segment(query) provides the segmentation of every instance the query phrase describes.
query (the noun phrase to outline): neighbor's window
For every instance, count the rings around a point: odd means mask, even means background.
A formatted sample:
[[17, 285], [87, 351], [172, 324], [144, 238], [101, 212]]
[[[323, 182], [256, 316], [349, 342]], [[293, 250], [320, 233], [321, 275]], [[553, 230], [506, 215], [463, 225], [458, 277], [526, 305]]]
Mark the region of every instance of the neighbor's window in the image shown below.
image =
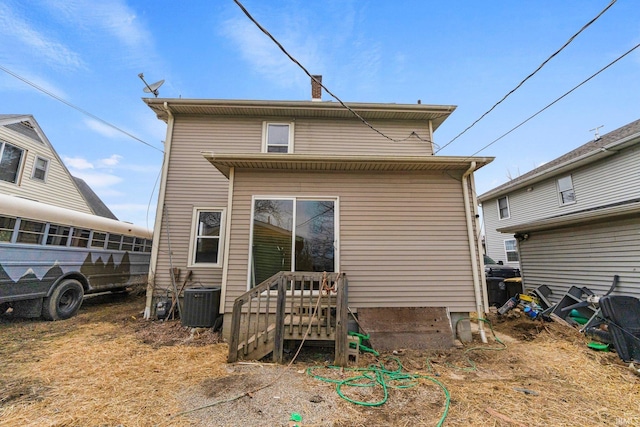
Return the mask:
[[45, 181], [49, 164], [49, 160], [37, 156], [34, 165], [32, 178], [41, 181]]
[[279, 123], [265, 123], [264, 132], [264, 151], [268, 153], [288, 153], [293, 152], [293, 124]]
[[519, 256], [517, 248], [517, 243], [515, 239], [510, 239], [512, 240], [505, 240], [504, 243], [506, 255], [507, 262], [519, 262]]
[[576, 199], [573, 187], [571, 175], [560, 178], [557, 181], [558, 191], [561, 205], [570, 204], [575, 203]]
[[506, 196], [498, 199], [497, 202], [499, 214], [499, 218], [502, 219], [506, 219], [510, 218], [510, 214], [508, 201], [508, 197]]
[[24, 150], [7, 143], [0, 141], [0, 180], [16, 184], [18, 181], [18, 176], [23, 155]]
[[216, 265], [220, 265], [221, 245], [221, 228], [223, 216], [223, 211], [220, 209], [199, 209], [195, 208], [194, 213], [193, 238], [190, 252], [191, 252], [190, 260], [191, 264]]

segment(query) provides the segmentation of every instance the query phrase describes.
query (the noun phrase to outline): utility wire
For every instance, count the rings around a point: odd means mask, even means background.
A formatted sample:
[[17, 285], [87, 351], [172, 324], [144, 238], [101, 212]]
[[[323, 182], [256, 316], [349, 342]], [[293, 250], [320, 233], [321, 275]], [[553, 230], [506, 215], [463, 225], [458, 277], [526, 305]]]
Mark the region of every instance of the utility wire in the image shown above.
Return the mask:
[[315, 82], [319, 85], [330, 95], [335, 99], [346, 109], [371, 129], [392, 142], [400, 142], [405, 140], [412, 136], [416, 136], [423, 141], [414, 131], [407, 138], [400, 140], [393, 139], [374, 127], [355, 111], [347, 105], [337, 96], [333, 93], [310, 73], [307, 69], [286, 50], [279, 41], [255, 19], [242, 4], [239, 0], [233, 0], [247, 17], [266, 35], [272, 40], [289, 59], [297, 65]]
[[39, 86], [23, 77], [0, 65], [0, 70], [1, 70], [7, 73], [38, 90], [63, 103], [72, 108], [104, 124], [111, 128], [116, 130], [162, 153], [165, 152], [164, 151], [150, 144], [126, 131], [106, 121], [83, 109], [71, 103], [49, 91]]
[[433, 153], [436, 154], [443, 149], [452, 143], [469, 130], [492, 111], [508, 97], [517, 90], [528, 80], [532, 77], [552, 59], [560, 53], [564, 49], [582, 32], [586, 29], [605, 13], [618, 0], [612, 0], [599, 14], [587, 23], [576, 33], [562, 46], [537, 67], [536, 69], [523, 80], [514, 88], [505, 95], [488, 110], [477, 119], [470, 125], [450, 141]]
[[640, 43], [639, 43], [598, 71], [553, 101], [505, 133], [466, 158], [469, 159], [487, 148], [503, 138], [529, 121], [564, 98], [583, 85], [604, 71], [639, 47], [640, 47]]

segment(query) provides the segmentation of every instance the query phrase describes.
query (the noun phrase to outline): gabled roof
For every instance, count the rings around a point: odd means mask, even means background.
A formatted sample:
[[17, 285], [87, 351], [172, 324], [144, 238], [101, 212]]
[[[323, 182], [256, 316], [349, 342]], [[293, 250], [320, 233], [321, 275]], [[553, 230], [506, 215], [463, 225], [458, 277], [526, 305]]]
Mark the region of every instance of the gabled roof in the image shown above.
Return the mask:
[[118, 220], [118, 219], [113, 213], [103, 202], [84, 180], [78, 177], [72, 176], [73, 180], [91, 209], [96, 215], [111, 219]]
[[[154, 111], [159, 119], [168, 122], [169, 113], [176, 115], [206, 115], [229, 116], [289, 117], [306, 118], [333, 118], [358, 120], [353, 113], [337, 102], [297, 101], [267, 101], [237, 100], [154, 98], [143, 98], [144, 102]], [[380, 103], [345, 103], [353, 110], [366, 120], [409, 120], [426, 121], [431, 120], [434, 132], [454, 110], [457, 106], [449, 105], [406, 104]]]
[[29, 114], [0, 114], [0, 125], [40, 143], [49, 148], [51, 152], [65, 172], [73, 185], [77, 188], [81, 196], [85, 201], [89, 209], [96, 215], [117, 220], [115, 216], [102, 201], [84, 181], [78, 178], [73, 177], [53, 146], [48, 139], [33, 116]]
[[621, 149], [628, 144], [640, 143], [640, 119], [639, 119], [604, 135], [598, 139], [590, 141], [583, 145], [514, 179], [491, 190], [479, 196], [477, 201], [481, 202], [498, 197], [510, 192], [554, 176], [596, 161], [614, 154], [613, 148]]

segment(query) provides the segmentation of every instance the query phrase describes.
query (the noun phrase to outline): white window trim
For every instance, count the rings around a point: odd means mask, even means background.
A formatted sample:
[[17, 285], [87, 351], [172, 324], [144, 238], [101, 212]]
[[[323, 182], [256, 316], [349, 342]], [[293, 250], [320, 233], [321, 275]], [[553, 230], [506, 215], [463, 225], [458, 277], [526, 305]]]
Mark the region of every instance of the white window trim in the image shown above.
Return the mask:
[[[573, 182], [573, 178], [571, 174], [557, 178], [556, 181], [556, 187], [558, 198], [559, 205], [562, 206], [572, 205], [576, 203], [577, 201], [576, 195], [575, 192], [575, 186]], [[574, 199], [573, 201], [565, 202], [563, 200], [560, 187], [560, 180], [564, 179], [565, 178], [569, 178], [571, 182], [571, 192], [572, 190], [574, 195]]]
[[[301, 196], [263, 195], [253, 195], [251, 201], [250, 230], [250, 235], [247, 260], [249, 260], [247, 268], [246, 289], [251, 291], [251, 271], [253, 240], [254, 208], [256, 200], [293, 200], [293, 210], [295, 216], [296, 204], [296, 200], [334, 200], [334, 263], [336, 272], [340, 272], [340, 214], [340, 197], [335, 195], [331, 196], [325, 196], [321, 195], [315, 196]], [[296, 262], [293, 258], [294, 254], [292, 254], [292, 270]]]
[[268, 153], [268, 144], [267, 146], [268, 138], [268, 129], [269, 125], [285, 125], [289, 127], [288, 144], [288, 149], [287, 153], [294, 153], [294, 122], [277, 122], [263, 121], [262, 142], [262, 153]]
[[22, 151], [22, 155], [17, 170], [16, 178], [16, 182], [14, 183], [2, 180], [0, 180], [0, 184], [19, 186], [21, 185], [22, 177], [26, 162], [26, 158], [28, 154], [28, 150], [15, 144], [6, 142], [7, 141], [0, 140], [0, 158], [1, 160], [6, 144], [14, 146]]
[[[193, 207], [192, 216], [192, 221], [189, 245], [187, 267], [192, 268], [200, 267], [209, 268], [221, 268], [223, 264], [224, 239], [225, 233], [226, 209], [219, 207], [198, 207]], [[195, 256], [197, 232], [199, 213], [203, 211], [210, 212], [221, 212], [221, 219], [219, 236], [218, 257], [218, 263], [195, 263]]]
[[[48, 158], [40, 156], [36, 156], [36, 157], [33, 164], [33, 168], [32, 172], [31, 179], [45, 183], [46, 183], [48, 176], [49, 167], [51, 162]], [[38, 171], [37, 165], [38, 159], [40, 159], [46, 162], [46, 166], [44, 170], [44, 175], [43, 179], [36, 178], [35, 175], [37, 169]]]
[[[510, 208], [509, 197], [507, 196], [503, 196], [496, 199], [496, 202], [498, 217], [499, 220], [503, 220], [510, 219]], [[506, 200], [507, 204], [507, 211], [508, 215], [506, 217], [502, 218], [500, 212], [500, 205], [499, 201], [504, 198]]]
[[509, 261], [508, 252], [514, 252], [512, 251], [507, 251], [506, 243], [509, 241], [513, 241], [515, 242], [515, 246], [516, 248], [515, 253], [517, 253], [519, 258], [518, 244], [517, 239], [513, 238], [509, 239], [504, 239], [503, 244], [505, 255], [505, 262], [508, 263], [519, 263], [519, 259], [518, 261]]

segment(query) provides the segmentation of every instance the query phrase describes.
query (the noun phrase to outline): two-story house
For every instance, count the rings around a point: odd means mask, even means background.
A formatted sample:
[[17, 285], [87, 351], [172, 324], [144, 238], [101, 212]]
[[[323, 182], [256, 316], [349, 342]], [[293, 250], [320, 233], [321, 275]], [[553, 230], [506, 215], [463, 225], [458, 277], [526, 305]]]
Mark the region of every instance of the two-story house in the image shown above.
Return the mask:
[[640, 119], [587, 143], [576, 149], [525, 174], [479, 196], [485, 226], [487, 255], [507, 263], [520, 263], [525, 286], [531, 289], [543, 284], [549, 285], [553, 292], [552, 298], [559, 299], [570, 286], [587, 287], [601, 295], [608, 290], [615, 274], [621, 276], [615, 292], [640, 297]]
[[114, 219], [117, 219], [85, 182], [72, 176], [32, 115], [0, 114], [0, 194], [12, 195], [47, 204]]
[[336, 102], [322, 102], [317, 98], [311, 101], [268, 101], [152, 98], [143, 100], [168, 126], [154, 237], [154, 246], [146, 316], [152, 315], [156, 300], [171, 291], [172, 269], [190, 270], [191, 278], [186, 287], [221, 286], [220, 313], [224, 314], [224, 335], [229, 337], [234, 301], [277, 272], [341, 272], [348, 277], [348, 306], [354, 311], [369, 307], [440, 307], [454, 318], [467, 317], [470, 311], [484, 312], [485, 306], [481, 252], [477, 236], [473, 172], [493, 159], [433, 156], [433, 133], [456, 107], [450, 106], [361, 103], [348, 103], [348, 109]]

